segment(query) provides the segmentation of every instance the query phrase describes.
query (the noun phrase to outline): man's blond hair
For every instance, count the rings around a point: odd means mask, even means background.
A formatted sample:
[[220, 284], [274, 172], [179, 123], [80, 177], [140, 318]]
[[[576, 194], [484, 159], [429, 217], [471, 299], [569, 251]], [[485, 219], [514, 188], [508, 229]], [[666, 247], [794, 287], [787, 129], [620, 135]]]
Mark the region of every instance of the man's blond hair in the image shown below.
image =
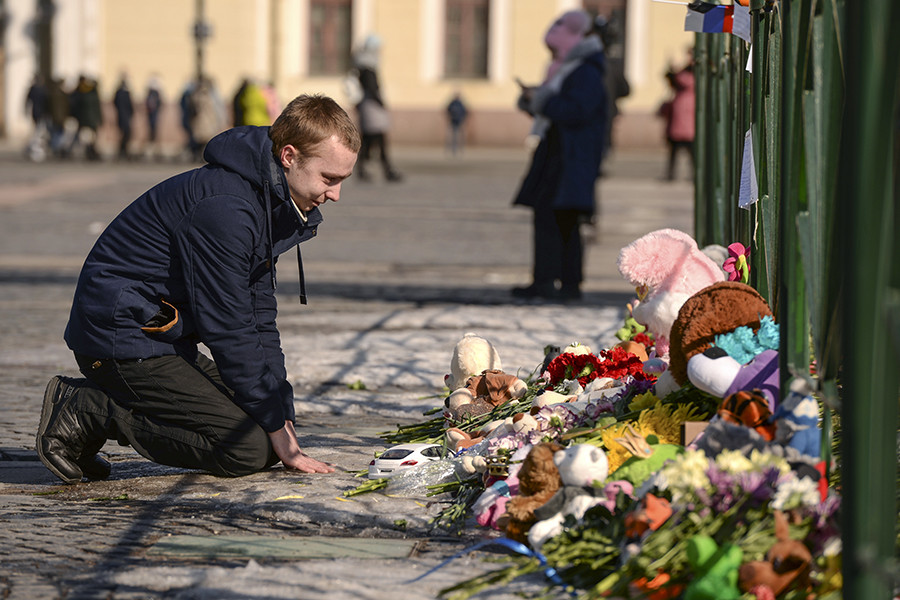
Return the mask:
[[300, 95], [290, 102], [271, 126], [269, 132], [269, 136], [273, 143], [273, 153], [277, 160], [284, 146], [293, 145], [303, 160], [315, 155], [315, 149], [322, 141], [336, 135], [340, 143], [353, 152], [358, 153], [361, 146], [361, 139], [358, 129], [347, 113], [332, 98], [322, 95]]

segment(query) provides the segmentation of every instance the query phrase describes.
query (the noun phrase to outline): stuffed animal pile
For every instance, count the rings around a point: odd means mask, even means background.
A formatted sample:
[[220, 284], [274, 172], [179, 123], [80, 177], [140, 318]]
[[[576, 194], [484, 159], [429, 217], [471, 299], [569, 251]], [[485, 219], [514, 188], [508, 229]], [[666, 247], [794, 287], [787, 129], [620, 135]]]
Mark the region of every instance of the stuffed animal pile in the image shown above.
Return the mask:
[[[819, 455], [821, 438], [814, 380], [801, 374], [792, 378], [783, 396], [779, 366], [779, 328], [765, 299], [747, 283], [725, 280], [723, 247], [700, 249], [689, 235], [671, 228], [645, 234], [621, 250], [617, 268], [638, 291], [614, 346], [595, 354], [588, 345], [548, 346], [536, 376], [526, 381], [504, 371], [495, 345], [475, 333], [466, 333], [453, 349], [443, 414], [443, 440], [459, 467], [458, 475], [483, 486], [471, 507], [478, 525], [492, 528], [540, 553], [559, 534], [598, 523], [614, 523], [602, 535], [619, 535], [620, 567], [641, 554], [643, 545], [671, 521], [690, 522], [697, 504], [686, 503], [662, 483], [666, 471], [679, 464], [681, 478], [710, 497], [737, 481], [751, 485], [765, 471], [770, 493], [788, 471], [807, 489], [816, 481], [823, 502], [828, 492]], [[729, 531], [710, 529], [672, 540], [687, 557], [670, 576], [678, 581], [669, 587], [665, 566], [632, 584], [648, 597], [693, 600], [730, 600], [749, 592], [773, 599], [788, 589], [808, 589], [813, 560], [805, 542], [791, 539], [783, 514], [777, 513], [776, 540], [764, 558], [759, 548], [747, 553], [729, 539]], [[674, 436], [671, 428], [692, 419], [705, 429], [696, 439]], [[701, 417], [677, 403], [701, 394], [707, 410]], [[779, 466], [781, 476], [765, 470], [766, 459]], [[724, 466], [711, 467], [721, 456]], [[694, 515], [698, 521], [711, 515]]]

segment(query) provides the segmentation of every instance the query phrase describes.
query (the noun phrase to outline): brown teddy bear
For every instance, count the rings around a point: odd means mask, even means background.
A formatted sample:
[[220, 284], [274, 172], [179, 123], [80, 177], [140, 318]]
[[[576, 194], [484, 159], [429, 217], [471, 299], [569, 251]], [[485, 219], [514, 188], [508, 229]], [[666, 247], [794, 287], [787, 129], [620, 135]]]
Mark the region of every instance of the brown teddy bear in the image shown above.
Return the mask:
[[551, 442], [538, 444], [532, 448], [524, 460], [518, 473], [519, 483], [518, 495], [509, 500], [506, 507], [506, 514], [503, 519], [506, 536], [521, 543], [528, 543], [527, 535], [530, 528], [537, 520], [533, 512], [550, 500], [563, 484], [557, 467], [554, 461], [554, 454], [564, 448], [560, 445]]
[[761, 320], [765, 316], [772, 316], [772, 312], [766, 302], [758, 292], [750, 286], [739, 282], [723, 281], [709, 286], [697, 292], [684, 302], [671, 329], [670, 340], [670, 356], [669, 371], [677, 384], [681, 386], [688, 382], [687, 366], [690, 358], [705, 351], [713, 345], [716, 335], [727, 333], [743, 326], [749, 327], [755, 331], [759, 329]]
[[445, 401], [445, 416], [452, 421], [459, 422], [485, 414], [512, 399], [518, 399], [524, 396], [527, 390], [527, 384], [517, 377], [499, 370], [486, 370], [479, 375], [470, 377], [466, 381], [464, 387], [455, 390]]

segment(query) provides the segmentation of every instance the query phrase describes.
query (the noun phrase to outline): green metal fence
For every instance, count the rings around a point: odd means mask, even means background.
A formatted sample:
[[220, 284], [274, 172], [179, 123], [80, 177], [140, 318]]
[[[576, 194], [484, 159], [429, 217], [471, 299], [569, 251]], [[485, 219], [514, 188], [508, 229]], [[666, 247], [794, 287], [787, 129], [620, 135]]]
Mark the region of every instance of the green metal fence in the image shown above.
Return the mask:
[[[840, 417], [838, 474], [842, 498], [844, 598], [889, 599], [897, 583], [898, 463], [898, 393], [900, 386], [900, 232], [900, 188], [897, 184], [900, 62], [900, 3], [893, 0], [751, 0], [752, 45], [730, 34], [697, 34], [695, 49], [697, 108], [695, 233], [699, 244], [742, 242], [751, 248], [751, 283], [771, 303], [781, 328], [781, 365], [783, 382], [793, 374], [806, 374], [813, 363], [823, 404], [823, 451], [831, 450], [832, 417]], [[760, 199], [747, 210], [738, 208], [744, 136], [750, 130]]]

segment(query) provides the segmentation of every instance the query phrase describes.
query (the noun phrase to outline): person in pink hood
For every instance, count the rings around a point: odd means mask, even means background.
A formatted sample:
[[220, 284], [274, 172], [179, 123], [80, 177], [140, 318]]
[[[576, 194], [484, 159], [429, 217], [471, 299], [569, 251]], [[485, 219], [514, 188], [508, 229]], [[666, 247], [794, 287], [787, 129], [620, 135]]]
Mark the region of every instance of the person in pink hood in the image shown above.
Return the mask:
[[693, 173], [693, 143], [695, 135], [695, 97], [693, 63], [692, 53], [689, 53], [688, 64], [679, 71], [669, 70], [666, 75], [673, 92], [672, 100], [666, 103], [667, 107], [663, 115], [667, 119], [666, 132], [666, 137], [669, 148], [669, 155], [666, 174], [666, 179], [670, 181], [674, 180], [677, 155], [679, 151], [686, 151], [691, 160], [692, 171]]

